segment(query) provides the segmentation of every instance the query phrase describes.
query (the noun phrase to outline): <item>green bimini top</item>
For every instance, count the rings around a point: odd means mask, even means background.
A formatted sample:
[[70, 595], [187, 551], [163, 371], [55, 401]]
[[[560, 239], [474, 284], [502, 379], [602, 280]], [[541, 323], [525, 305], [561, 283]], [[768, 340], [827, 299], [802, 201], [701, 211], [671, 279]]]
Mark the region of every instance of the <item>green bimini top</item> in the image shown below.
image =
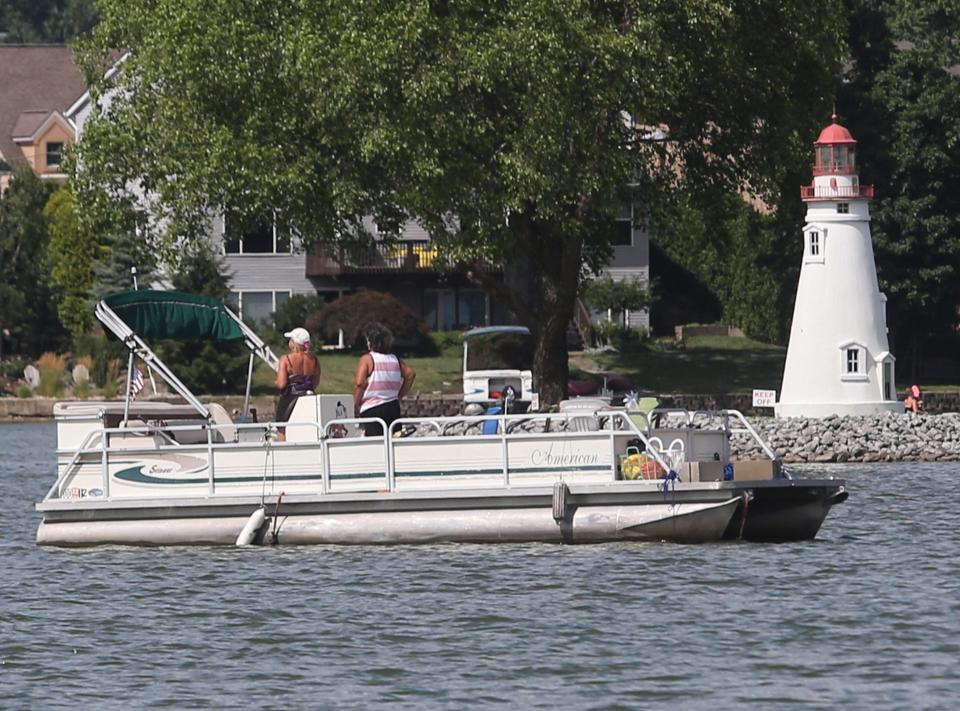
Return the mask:
[[135, 333], [145, 339], [205, 340], [224, 341], [242, 339], [244, 335], [239, 325], [226, 310], [225, 305], [213, 298], [176, 291], [137, 290], [112, 294], [104, 298], [103, 302]]

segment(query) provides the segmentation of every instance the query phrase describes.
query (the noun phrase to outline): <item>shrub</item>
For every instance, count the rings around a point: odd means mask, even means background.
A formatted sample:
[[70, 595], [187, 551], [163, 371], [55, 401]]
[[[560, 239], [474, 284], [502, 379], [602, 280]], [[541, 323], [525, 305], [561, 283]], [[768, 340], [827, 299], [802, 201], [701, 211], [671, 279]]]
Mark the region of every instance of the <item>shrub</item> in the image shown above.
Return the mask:
[[15, 379], [22, 378], [24, 369], [30, 362], [28, 358], [21, 356], [12, 356], [0, 362], [0, 376]]
[[324, 300], [318, 295], [295, 295], [285, 300], [274, 313], [273, 318], [276, 331], [281, 334], [288, 332], [295, 328], [304, 326], [309, 316], [321, 310], [325, 304]]
[[425, 354], [436, 354], [436, 346], [429, 336], [430, 329], [423, 319], [390, 294], [373, 291], [360, 291], [337, 299], [308, 317], [305, 326], [310, 332], [319, 334], [326, 339], [336, 339], [339, 328], [344, 330], [345, 343], [361, 349], [365, 349], [362, 333], [363, 327], [372, 322], [382, 323], [393, 332], [396, 349], [411, 350]]
[[127, 350], [122, 343], [112, 338], [108, 338], [101, 332], [99, 333], [88, 333], [76, 341], [75, 352], [78, 356], [78, 362], [82, 362], [88, 367], [92, 382], [102, 388], [108, 388], [107, 383], [111, 378], [115, 381], [119, 371], [119, 365], [113, 376], [108, 376], [108, 370], [113, 360], [126, 361]]
[[80, 399], [89, 399], [91, 388], [89, 379], [85, 379], [75, 383], [73, 390], [74, 396]]
[[21, 383], [18, 387], [16, 391], [16, 396], [19, 398], [28, 398], [33, 395], [33, 391], [30, 386], [26, 383]]
[[38, 391], [41, 396], [52, 397], [59, 395], [63, 388], [66, 365], [63, 357], [47, 351], [38, 359], [37, 366], [40, 376]]
[[630, 352], [642, 349], [649, 336], [647, 329], [643, 328], [617, 328], [612, 334], [610, 338], [610, 342], [619, 352]]
[[156, 353], [191, 391], [200, 394], [217, 394], [242, 392], [246, 381], [249, 352], [241, 341], [217, 343], [205, 342], [185, 342], [168, 340], [157, 343]]
[[119, 386], [118, 379], [122, 361], [115, 358], [107, 361], [104, 371], [104, 378], [101, 384], [102, 392], [103, 396], [108, 399], [112, 399], [116, 398], [119, 392]]
[[460, 349], [462, 342], [462, 333], [459, 331], [448, 331], [444, 332], [432, 332], [428, 335], [438, 351], [445, 351], [449, 349]]

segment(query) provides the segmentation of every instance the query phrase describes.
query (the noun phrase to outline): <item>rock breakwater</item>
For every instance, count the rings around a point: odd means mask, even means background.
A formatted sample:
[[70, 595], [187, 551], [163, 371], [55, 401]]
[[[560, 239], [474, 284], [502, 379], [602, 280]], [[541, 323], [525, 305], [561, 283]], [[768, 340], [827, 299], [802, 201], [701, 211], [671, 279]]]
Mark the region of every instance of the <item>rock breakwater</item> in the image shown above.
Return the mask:
[[[936, 415], [888, 414], [873, 416], [832, 416], [820, 419], [796, 418], [750, 418], [750, 423], [758, 433], [785, 462], [867, 462], [890, 461], [947, 461], [960, 460], [960, 413], [947, 413]], [[761, 458], [765, 456], [760, 447], [747, 435], [738, 433], [731, 438], [731, 450], [734, 456], [746, 458]]]

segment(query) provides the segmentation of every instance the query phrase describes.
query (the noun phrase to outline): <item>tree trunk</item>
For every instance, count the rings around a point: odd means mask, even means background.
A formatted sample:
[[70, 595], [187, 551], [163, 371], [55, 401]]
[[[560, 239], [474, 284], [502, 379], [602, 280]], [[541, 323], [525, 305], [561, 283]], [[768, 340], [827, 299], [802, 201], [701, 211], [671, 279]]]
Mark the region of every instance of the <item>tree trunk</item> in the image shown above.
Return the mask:
[[559, 230], [532, 217], [532, 211], [511, 214], [510, 223], [518, 253], [513, 266], [520, 278], [509, 283], [481, 270], [472, 274], [472, 278], [506, 306], [522, 324], [529, 328], [534, 342], [534, 352], [532, 368], [534, 389], [538, 392], [541, 409], [549, 408], [566, 397], [569, 370], [566, 334], [573, 317], [580, 281], [583, 239], [579, 236], [562, 234]]
[[532, 331], [534, 338], [533, 376], [534, 386], [539, 395], [541, 409], [556, 404], [567, 396], [567, 385], [569, 374], [566, 332], [573, 311], [565, 312], [560, 308], [546, 311], [538, 329]]

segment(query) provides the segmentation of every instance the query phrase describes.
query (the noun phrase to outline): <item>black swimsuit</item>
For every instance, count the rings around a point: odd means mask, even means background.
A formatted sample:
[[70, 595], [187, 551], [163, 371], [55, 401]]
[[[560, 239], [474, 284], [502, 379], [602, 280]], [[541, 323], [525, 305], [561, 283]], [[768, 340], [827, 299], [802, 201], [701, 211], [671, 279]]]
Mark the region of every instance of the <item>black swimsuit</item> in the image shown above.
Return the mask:
[[277, 407], [275, 418], [275, 422], [284, 422], [288, 421], [296, 401], [300, 396], [308, 394], [315, 388], [314, 375], [293, 373], [288, 376], [288, 382], [281, 392]]

